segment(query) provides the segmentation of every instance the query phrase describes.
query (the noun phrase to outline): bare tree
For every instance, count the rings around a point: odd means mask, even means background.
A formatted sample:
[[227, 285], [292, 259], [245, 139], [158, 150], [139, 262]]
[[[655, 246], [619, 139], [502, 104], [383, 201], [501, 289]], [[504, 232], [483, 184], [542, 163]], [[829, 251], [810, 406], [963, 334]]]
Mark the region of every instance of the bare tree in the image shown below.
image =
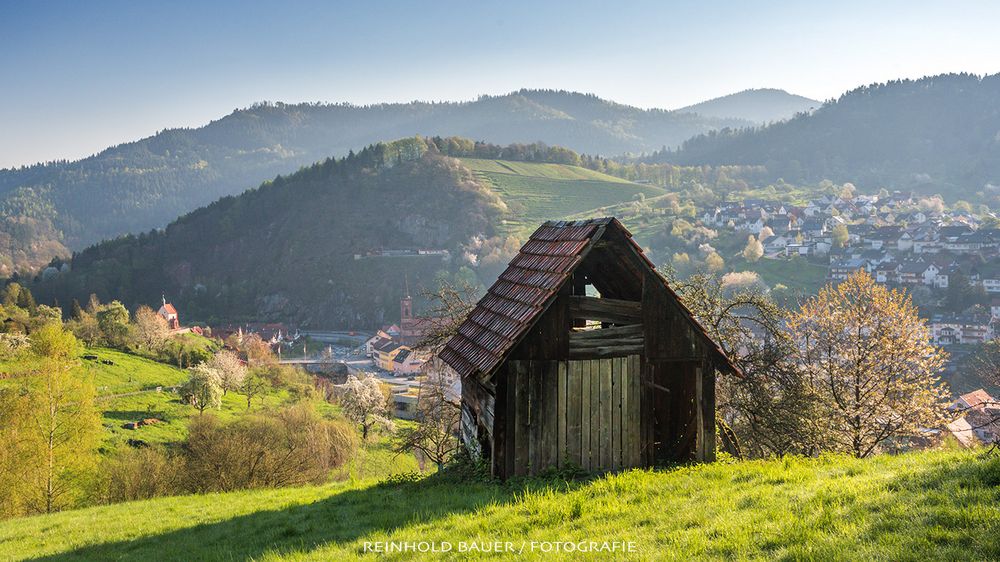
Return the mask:
[[402, 452], [414, 450], [420, 452], [441, 470], [457, 449], [459, 445], [458, 434], [460, 419], [460, 408], [457, 396], [451, 391], [450, 378], [441, 370], [435, 370], [421, 383], [417, 406], [416, 426], [400, 430], [400, 440], [396, 450]]
[[261, 395], [269, 388], [270, 384], [267, 378], [262, 375], [259, 370], [255, 369], [247, 372], [236, 389], [236, 391], [246, 397], [247, 403], [247, 411], [251, 408], [253, 398]]
[[454, 283], [443, 280], [435, 291], [422, 291], [422, 296], [432, 303], [427, 315], [430, 328], [416, 347], [420, 349], [435, 351], [439, 349], [457, 332], [458, 328], [474, 307], [477, 301], [476, 288], [466, 282]]
[[732, 455], [760, 457], [790, 453], [807, 454], [815, 451], [815, 429], [814, 425], [815, 397], [802, 380], [794, 362], [792, 342], [784, 328], [786, 312], [773, 301], [760, 284], [728, 284], [715, 275], [703, 272], [679, 281], [668, 269], [667, 276], [676, 292], [709, 334], [743, 372], [743, 377], [718, 377], [717, 382], [717, 411], [723, 448]]
[[131, 330], [133, 339], [140, 348], [144, 348], [148, 350], [158, 350], [162, 344], [169, 336], [169, 327], [166, 320], [156, 312], [147, 306], [143, 305], [138, 308], [132, 318]]

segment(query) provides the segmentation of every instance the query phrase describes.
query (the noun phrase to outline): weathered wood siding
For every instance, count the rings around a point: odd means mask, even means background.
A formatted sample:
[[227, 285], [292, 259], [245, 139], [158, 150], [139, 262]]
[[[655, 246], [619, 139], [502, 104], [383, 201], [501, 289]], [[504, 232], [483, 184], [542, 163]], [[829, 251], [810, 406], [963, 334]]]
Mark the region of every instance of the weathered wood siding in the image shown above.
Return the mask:
[[[495, 458], [503, 458], [502, 470], [499, 462], [494, 464], [494, 470], [502, 472], [501, 476], [520, 475], [535, 475], [550, 467], [576, 466], [592, 471], [618, 470], [643, 465], [641, 454], [640, 413], [636, 406], [640, 400], [640, 360], [638, 355], [605, 359], [560, 361], [538, 360], [508, 361], [506, 372], [506, 419], [499, 421], [505, 434], [502, 451], [495, 452]], [[498, 427], [494, 431], [497, 435], [502, 430]]]

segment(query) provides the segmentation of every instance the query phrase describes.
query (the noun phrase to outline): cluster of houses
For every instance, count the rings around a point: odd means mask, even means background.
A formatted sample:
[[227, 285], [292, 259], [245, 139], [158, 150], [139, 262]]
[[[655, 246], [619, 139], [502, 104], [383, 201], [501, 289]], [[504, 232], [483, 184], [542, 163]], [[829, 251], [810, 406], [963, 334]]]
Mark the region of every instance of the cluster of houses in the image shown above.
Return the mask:
[[400, 323], [384, 327], [364, 344], [365, 355], [371, 358], [378, 369], [400, 375], [414, 375], [420, 373], [423, 365], [427, 360], [427, 354], [414, 348], [433, 327], [431, 319], [414, 316], [412, 299], [408, 294], [400, 300]]
[[293, 329], [282, 323], [247, 322], [249, 323], [220, 325], [212, 327], [212, 335], [225, 341], [234, 335], [240, 342], [245, 337], [255, 333], [262, 341], [270, 345], [273, 351], [280, 355], [283, 348], [291, 347], [297, 344], [303, 337], [297, 328]]
[[1000, 402], [983, 389], [978, 390], [962, 395], [950, 406], [950, 410], [959, 415], [957, 419], [948, 424], [947, 428], [950, 432], [963, 446], [968, 447], [984, 444], [989, 445], [997, 443], [1000, 436]]
[[811, 261], [828, 262], [828, 280], [836, 282], [863, 268], [879, 283], [906, 288], [925, 287], [940, 295], [957, 279], [981, 288], [986, 295], [997, 296], [989, 310], [973, 310], [959, 314], [940, 314], [932, 316], [929, 323], [937, 345], [982, 343], [994, 338], [994, 324], [1000, 321], [1000, 229], [983, 227], [978, 217], [966, 211], [922, 210], [912, 193], [895, 192], [887, 196], [857, 195], [850, 197], [825, 196], [801, 206], [766, 200], [748, 200], [724, 203], [705, 212], [701, 218], [706, 225], [731, 228], [760, 236], [766, 258], [808, 257]]

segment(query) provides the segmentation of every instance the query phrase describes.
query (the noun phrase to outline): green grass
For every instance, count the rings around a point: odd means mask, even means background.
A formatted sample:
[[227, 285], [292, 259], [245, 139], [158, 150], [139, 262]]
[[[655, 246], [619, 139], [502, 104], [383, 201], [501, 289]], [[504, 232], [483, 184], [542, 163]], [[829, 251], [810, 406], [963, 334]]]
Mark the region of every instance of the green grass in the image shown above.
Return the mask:
[[562, 180], [589, 180], [630, 185], [637, 185], [624, 179], [581, 167], [561, 164], [522, 162], [468, 158], [461, 158], [463, 165], [476, 172], [486, 172], [517, 175]]
[[[363, 555], [366, 541], [425, 541], [450, 543], [456, 550], [461, 541], [509, 541], [529, 559], [605, 559], [609, 556], [531, 552], [531, 541], [633, 541], [637, 553], [617, 558], [654, 559], [984, 560], [1000, 556], [1000, 458], [980, 458], [969, 452], [927, 452], [860, 460], [836, 457], [711, 464], [658, 471], [632, 471], [584, 482], [540, 481], [459, 484], [439, 476], [381, 483], [351, 481], [328, 486], [169, 498], [0, 522], [0, 560], [45, 557], [50, 560], [128, 559], [229, 560], [234, 559], [287, 560], [414, 559], [413, 554]], [[423, 559], [466, 557], [454, 552], [419, 556]]]
[[611, 176], [576, 166], [474, 159], [462, 159], [462, 162], [493, 188], [509, 207], [509, 213], [504, 218], [503, 230], [523, 238], [532, 232], [543, 221], [570, 218], [588, 218], [610, 214], [615, 205], [631, 202], [641, 194], [647, 198], [664, 194], [664, 189], [649, 185], [636, 184]]
[[803, 259], [790, 260], [762, 258], [756, 262], [750, 263], [742, 261], [736, 269], [742, 271], [753, 271], [758, 273], [763, 281], [771, 288], [780, 283], [795, 291], [799, 291], [807, 295], [815, 294], [827, 281], [828, 268], [822, 265], [811, 263]]
[[[199, 414], [192, 406], [183, 403], [175, 389], [188, 378], [185, 370], [138, 356], [106, 348], [90, 348], [81, 353], [80, 367], [93, 377], [97, 391], [96, 407], [101, 412], [104, 431], [103, 449], [108, 452], [127, 445], [127, 440], [140, 440], [150, 444], [173, 445], [186, 439], [190, 419]], [[224, 396], [220, 408], [207, 411], [225, 421], [234, 419], [248, 412], [244, 396], [231, 392]], [[253, 400], [252, 411], [277, 407], [295, 400], [286, 389], [272, 389]], [[28, 372], [36, 367], [30, 360], [0, 362], [0, 373], [15, 374]], [[154, 417], [161, 422], [132, 430], [122, 427], [129, 422], [134, 422]], [[334, 405], [322, 401], [318, 406], [321, 414], [332, 414], [337, 410]], [[192, 338], [199, 338], [211, 343], [209, 339], [191, 334]], [[92, 355], [98, 359], [82, 359]]]
[[211, 352], [213, 353], [219, 349], [219, 344], [210, 338], [192, 332], [188, 332], [172, 336], [176, 339], [179, 340], [191, 349], [199, 349]]
[[86, 371], [94, 376], [94, 381], [99, 395], [104, 396], [152, 390], [159, 386], [172, 387], [181, 384], [187, 377], [184, 371], [173, 366], [157, 362], [138, 356], [105, 348], [96, 348], [84, 351], [82, 355], [96, 355], [98, 360], [82, 359], [81, 363]]

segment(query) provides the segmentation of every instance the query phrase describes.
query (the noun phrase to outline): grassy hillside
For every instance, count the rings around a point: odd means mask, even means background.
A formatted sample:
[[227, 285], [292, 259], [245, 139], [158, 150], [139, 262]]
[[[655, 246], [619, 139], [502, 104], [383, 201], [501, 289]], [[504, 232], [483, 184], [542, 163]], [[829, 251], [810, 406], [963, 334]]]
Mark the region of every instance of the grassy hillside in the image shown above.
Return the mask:
[[609, 207], [625, 202], [632, 201], [641, 194], [647, 198], [661, 195], [666, 192], [658, 187], [634, 183], [595, 171], [570, 165], [462, 158], [462, 163], [493, 189], [505, 202], [509, 211], [504, 217], [504, 230], [524, 238], [541, 223], [547, 220], [570, 218], [584, 218], [606, 214]]
[[[529, 559], [561, 558], [553, 553], [531, 552], [531, 541], [634, 541], [637, 559], [881, 559], [885, 560], [988, 559], [1000, 557], [1000, 459], [963, 452], [927, 452], [860, 460], [837, 457], [711, 464], [660, 471], [634, 471], [586, 482], [532, 481], [502, 485], [457, 483], [439, 475], [417, 480], [397, 479], [379, 484], [350, 482], [319, 487], [170, 498], [0, 522], [0, 558], [14, 560], [42, 557], [52, 560], [117, 559], [176, 559], [341, 560], [362, 558], [365, 541], [449, 541], [456, 550], [461, 541], [509, 541]], [[376, 555], [396, 561], [412, 558], [413, 554]], [[427, 554], [423, 558], [457, 558], [452, 554]], [[580, 559], [580, 553], [563, 554], [561, 559]], [[590, 559], [607, 559], [607, 555], [592, 554]]]
[[[187, 372], [182, 369], [134, 355], [106, 348], [84, 350], [80, 368], [93, 378], [97, 390], [96, 407], [101, 412], [104, 431], [104, 449], [108, 451], [127, 446], [128, 440], [138, 440], [151, 444], [177, 444], [185, 439], [191, 417], [198, 415], [196, 409], [182, 402], [176, 390], [187, 378]], [[221, 408], [210, 412], [223, 420], [231, 420], [245, 413], [247, 409], [245, 396], [229, 393], [223, 397]], [[253, 410], [279, 406], [294, 399], [286, 389], [270, 389], [254, 399]], [[10, 376], [30, 371], [34, 366], [31, 362], [20, 360], [16, 362], [0, 362], [0, 372]], [[125, 429], [124, 424], [150, 418], [159, 419], [159, 423], [134, 429]], [[333, 411], [334, 405], [323, 403], [319, 405], [321, 413]]]
[[[171, 444], [180, 442], [186, 437], [189, 421], [198, 414], [196, 409], [182, 402], [175, 389], [188, 378], [184, 370], [133, 355], [104, 348], [86, 351], [88, 355], [96, 355], [98, 360], [83, 360], [84, 368], [94, 375], [98, 391], [97, 406], [102, 413], [105, 436], [105, 446], [112, 448], [126, 446], [127, 440], [140, 440], [150, 444]], [[210, 411], [222, 420], [236, 419], [247, 411], [246, 397], [235, 393], [228, 393], [223, 397], [221, 408]], [[293, 399], [286, 389], [273, 389], [254, 399], [252, 409], [276, 407]], [[124, 424], [148, 418], [159, 419], [159, 423], [134, 429], [125, 429]], [[323, 408], [332, 410], [334, 406], [323, 403]]]

